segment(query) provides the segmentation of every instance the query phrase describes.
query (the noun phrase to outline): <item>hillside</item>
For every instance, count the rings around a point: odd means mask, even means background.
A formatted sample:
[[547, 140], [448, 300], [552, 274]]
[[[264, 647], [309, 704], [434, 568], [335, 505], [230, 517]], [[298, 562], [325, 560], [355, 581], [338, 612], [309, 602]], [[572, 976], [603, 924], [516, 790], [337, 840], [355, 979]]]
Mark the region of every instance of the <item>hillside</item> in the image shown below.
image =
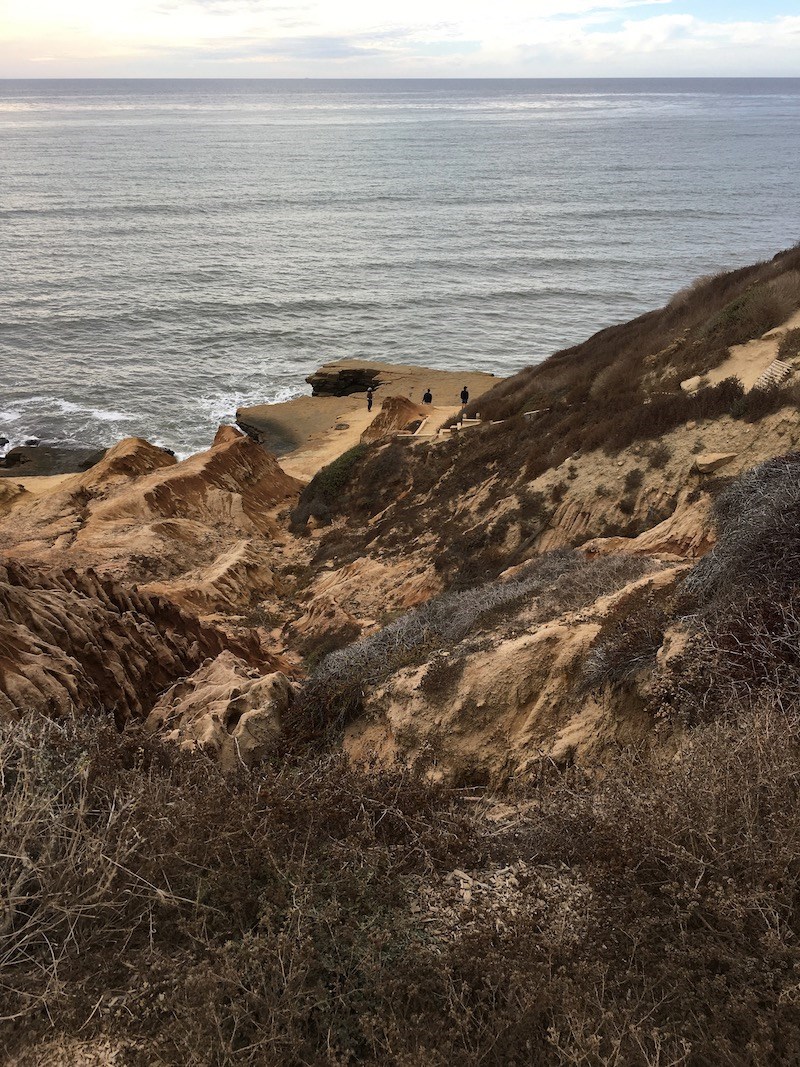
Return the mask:
[[[498, 383], [469, 378], [473, 396], [462, 423], [456, 400], [433, 415], [398, 387], [365, 415], [358, 367], [323, 367], [321, 405], [239, 417], [246, 431], [222, 426], [209, 450], [182, 461], [141, 439], [122, 440], [87, 470], [53, 479], [0, 479], [0, 855], [0, 1030], [8, 1064], [347, 1064], [761, 1065], [800, 1062], [800, 797], [800, 688], [800, 418], [800, 248], [767, 262], [695, 283], [662, 307]], [[261, 442], [284, 426], [295, 427], [295, 450], [277, 460]]]

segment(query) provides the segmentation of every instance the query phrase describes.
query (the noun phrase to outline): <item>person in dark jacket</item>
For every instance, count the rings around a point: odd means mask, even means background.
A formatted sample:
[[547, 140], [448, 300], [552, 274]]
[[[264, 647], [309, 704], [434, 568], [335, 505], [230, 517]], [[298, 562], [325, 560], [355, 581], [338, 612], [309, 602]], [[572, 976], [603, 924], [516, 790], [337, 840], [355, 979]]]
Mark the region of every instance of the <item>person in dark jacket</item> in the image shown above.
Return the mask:
[[432, 404], [432, 393], [429, 387], [424, 394], [422, 400], [424, 404]]
[[460, 395], [462, 406], [466, 406], [469, 400], [469, 392], [467, 386], [465, 385], [462, 390]]
[[369, 387], [366, 394], [367, 402], [367, 409], [369, 413], [372, 410], [374, 393], [372, 387]]

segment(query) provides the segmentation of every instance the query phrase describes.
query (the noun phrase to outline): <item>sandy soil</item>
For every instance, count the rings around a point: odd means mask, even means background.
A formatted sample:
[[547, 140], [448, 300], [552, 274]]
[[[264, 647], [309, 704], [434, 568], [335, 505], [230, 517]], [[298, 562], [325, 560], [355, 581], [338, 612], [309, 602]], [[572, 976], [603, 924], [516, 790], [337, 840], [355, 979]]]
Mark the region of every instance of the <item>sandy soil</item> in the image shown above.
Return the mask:
[[[343, 415], [341, 421], [332, 429], [313, 434], [305, 446], [281, 457], [278, 462], [286, 473], [301, 480], [310, 480], [319, 470], [358, 443], [363, 432], [381, 409], [374, 406], [372, 412], [367, 412], [365, 407], [357, 412]], [[460, 411], [460, 406], [437, 407], [430, 406], [425, 432], [436, 430], [448, 419]]]
[[791, 329], [800, 328], [800, 310], [782, 325], [770, 331], [762, 337], [731, 348], [729, 356], [722, 364], [704, 375], [712, 386], [731, 376], [738, 377], [747, 391], [751, 388], [759, 377], [777, 357], [777, 353], [781, 338]]
[[81, 474], [63, 474], [59, 475], [21, 477], [8, 479], [21, 486], [28, 492], [35, 496], [45, 495], [61, 487], [70, 480], [79, 478]]

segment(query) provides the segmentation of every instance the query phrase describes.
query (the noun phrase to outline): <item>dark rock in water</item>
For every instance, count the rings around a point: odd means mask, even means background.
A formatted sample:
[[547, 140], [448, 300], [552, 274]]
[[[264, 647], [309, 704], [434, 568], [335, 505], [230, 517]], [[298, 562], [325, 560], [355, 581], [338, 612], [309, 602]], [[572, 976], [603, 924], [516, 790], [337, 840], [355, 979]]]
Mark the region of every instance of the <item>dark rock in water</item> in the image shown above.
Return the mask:
[[343, 367], [334, 365], [324, 366], [307, 377], [306, 382], [312, 386], [312, 396], [343, 396], [359, 392], [366, 392], [369, 387], [376, 388], [381, 384], [378, 369], [367, 367]]
[[37, 447], [40, 443], [40, 439], [33, 437], [26, 439], [24, 443], [25, 447]]
[[0, 435], [0, 447], [4, 447], [9, 444], [9, 439], [5, 437]]
[[87, 447], [37, 445], [21, 445], [10, 450], [0, 462], [0, 476], [44, 476], [85, 472], [102, 459], [106, 450]]

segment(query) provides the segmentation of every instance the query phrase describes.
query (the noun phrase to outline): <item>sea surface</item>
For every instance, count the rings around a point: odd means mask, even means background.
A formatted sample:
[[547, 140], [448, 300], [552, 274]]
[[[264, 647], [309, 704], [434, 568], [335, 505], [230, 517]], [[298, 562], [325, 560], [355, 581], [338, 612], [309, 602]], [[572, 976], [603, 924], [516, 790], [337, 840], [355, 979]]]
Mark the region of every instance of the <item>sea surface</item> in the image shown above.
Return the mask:
[[697, 276], [768, 257], [800, 239], [800, 79], [682, 80], [327, 80], [196, 80], [0, 81], [0, 437], [103, 445], [132, 433], [186, 453], [206, 447], [218, 422], [232, 419], [237, 405], [284, 399], [308, 390], [303, 378], [326, 359], [354, 357], [511, 373], [604, 327], [656, 306]]

